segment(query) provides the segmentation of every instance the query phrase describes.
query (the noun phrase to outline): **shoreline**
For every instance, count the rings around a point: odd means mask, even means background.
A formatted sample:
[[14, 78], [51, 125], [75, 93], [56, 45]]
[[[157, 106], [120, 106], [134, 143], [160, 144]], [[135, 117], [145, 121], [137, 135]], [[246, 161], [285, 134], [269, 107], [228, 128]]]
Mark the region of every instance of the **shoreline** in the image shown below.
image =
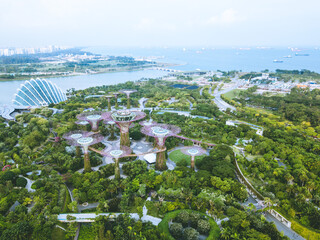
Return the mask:
[[94, 75], [110, 73], [130, 72], [133, 72], [147, 70], [153, 70], [153, 68], [158, 67], [166, 67], [179, 66], [180, 64], [161, 63], [160, 65], [154, 66], [141, 67], [136, 69], [118, 69], [114, 71], [106, 71], [91, 73], [78, 73], [67, 75], [37, 75], [25, 77], [14, 79], [1, 79], [1, 76], [0, 78], [0, 82], [5, 82], [22, 81], [26, 81], [31, 79], [42, 78], [65, 78], [79, 76]]

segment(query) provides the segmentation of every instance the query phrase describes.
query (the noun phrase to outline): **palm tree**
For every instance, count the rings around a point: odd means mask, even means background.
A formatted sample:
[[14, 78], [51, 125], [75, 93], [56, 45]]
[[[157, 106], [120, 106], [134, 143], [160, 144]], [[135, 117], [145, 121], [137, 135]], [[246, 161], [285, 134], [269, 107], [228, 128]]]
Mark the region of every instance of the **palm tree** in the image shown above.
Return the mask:
[[223, 228], [220, 235], [220, 238], [224, 240], [228, 240], [231, 239], [232, 232], [230, 228], [228, 227], [224, 228]]
[[270, 198], [266, 197], [264, 199], [264, 205], [267, 206], [263, 209], [266, 210], [270, 209], [271, 206], [273, 206], [273, 202]]

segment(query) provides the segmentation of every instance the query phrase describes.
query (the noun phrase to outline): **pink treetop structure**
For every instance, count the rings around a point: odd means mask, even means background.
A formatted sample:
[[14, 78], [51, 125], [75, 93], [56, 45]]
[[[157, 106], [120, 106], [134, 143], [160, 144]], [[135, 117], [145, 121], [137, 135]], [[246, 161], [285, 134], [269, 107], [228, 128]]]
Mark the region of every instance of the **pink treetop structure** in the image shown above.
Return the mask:
[[100, 121], [105, 120], [102, 117], [102, 113], [97, 111], [92, 111], [88, 112], [85, 112], [80, 114], [76, 116], [79, 120], [84, 121], [88, 121], [92, 128], [92, 131], [96, 131], [98, 130], [98, 126]]
[[127, 96], [127, 109], [130, 109], [130, 94], [136, 92], [137, 92], [137, 90], [131, 89], [122, 89], [124, 90], [120, 90], [120, 92], [126, 94]]
[[79, 130], [74, 130], [76, 131], [72, 131], [67, 133], [63, 135], [63, 138], [70, 141], [73, 141], [83, 137], [88, 137], [95, 134], [96, 133], [90, 132]]
[[79, 121], [81, 120], [74, 122], [78, 125], [84, 126], [89, 124], [89, 122], [87, 121]]
[[153, 121], [151, 119], [147, 121], [143, 121], [139, 122], [140, 125], [144, 127], [145, 126], [149, 127], [159, 124], [157, 122]]
[[181, 152], [187, 155], [191, 156], [191, 167], [194, 171], [195, 165], [195, 156], [200, 156], [206, 154], [206, 150], [200, 147], [196, 146], [188, 146], [181, 149]]
[[129, 130], [129, 128], [132, 123], [132, 122], [137, 121], [142, 119], [147, 115], [143, 112], [138, 111], [122, 110], [118, 110], [120, 111], [111, 112], [107, 112], [103, 113], [103, 118], [108, 121], [113, 121], [119, 126], [120, 130], [120, 146], [125, 146], [130, 147]]
[[157, 148], [160, 150], [164, 150], [157, 153], [156, 162], [156, 169], [159, 170], [164, 170], [168, 167], [166, 166], [165, 149], [165, 139], [171, 136], [176, 136], [182, 130], [178, 127], [173, 125], [163, 124], [156, 124], [154, 125], [148, 126], [144, 126], [141, 130], [142, 133], [148, 136], [154, 137], [156, 139], [157, 143]]
[[67, 140], [68, 144], [79, 147], [83, 147], [82, 148], [84, 152], [84, 171], [87, 172], [91, 171], [91, 166], [89, 156], [89, 152], [88, 150], [89, 146], [96, 144], [102, 141], [104, 138], [103, 136], [99, 134], [95, 134], [91, 132], [81, 131], [73, 131], [64, 135], [63, 137]]
[[120, 173], [119, 158], [125, 157], [131, 154], [131, 150], [130, 148], [126, 146], [122, 146], [122, 147], [118, 149], [119, 148], [114, 148], [110, 150], [105, 150], [100, 153], [104, 156], [112, 157], [114, 159], [115, 163], [115, 179], [120, 179]]

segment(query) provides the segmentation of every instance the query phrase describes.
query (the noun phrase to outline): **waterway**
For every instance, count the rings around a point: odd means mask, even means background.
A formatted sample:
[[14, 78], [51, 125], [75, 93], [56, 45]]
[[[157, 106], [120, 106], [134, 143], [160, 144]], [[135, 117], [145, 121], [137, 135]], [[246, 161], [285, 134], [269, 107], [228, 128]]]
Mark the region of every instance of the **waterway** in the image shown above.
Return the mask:
[[[273, 71], [277, 69], [299, 70], [306, 69], [320, 73], [320, 50], [313, 48], [305, 48], [298, 52], [294, 52], [287, 48], [272, 48], [264, 49], [252, 48], [248, 49], [230, 48], [226, 49], [206, 48], [120, 48], [95, 47], [91, 47], [84, 50], [103, 55], [126, 56], [130, 56], [140, 58], [147, 57], [159, 62], [179, 64], [170, 68], [186, 71], [205, 70], [219, 70], [228, 71], [232, 70], [243, 71], [260, 71], [266, 69]], [[156, 78], [168, 74], [165, 72], [150, 70], [142, 70], [144, 71], [123, 72], [89, 75], [84, 75], [64, 78], [49, 78], [64, 90], [72, 88], [79, 89], [83, 89], [94, 86], [105, 85], [111, 85], [121, 83], [128, 81], [134, 81], [143, 78]], [[0, 82], [0, 104], [10, 104], [14, 94], [23, 81], [10, 81], [6, 82]], [[304, 54], [309, 54], [309, 56], [295, 56], [295, 53]], [[275, 59], [283, 61], [282, 63], [273, 63]], [[291, 58], [284, 58], [290, 54]]]
[[[180, 64], [172, 68], [185, 71], [193, 71], [197, 69], [204, 70], [218, 70], [227, 71], [234, 70], [246, 72], [251, 71], [259, 71], [267, 69], [271, 71], [278, 69], [284, 69], [289, 70], [298, 69], [296, 70], [306, 69], [320, 73], [320, 52], [319, 48], [301, 48], [300, 51], [293, 51], [287, 47], [271, 48], [257, 48], [255, 47], [242, 49], [238, 48], [185, 48], [181, 47], [147, 48], [119, 48], [97, 47], [92, 47], [84, 49], [91, 52], [105, 55], [126, 56], [130, 56], [140, 58], [153, 56], [155, 61], [162, 62]], [[295, 56], [296, 52], [298, 54], [309, 54], [309, 56]], [[274, 60], [284, 61], [281, 63], [273, 63]], [[287, 58], [290, 54], [291, 58]]]
[[[167, 72], [152, 70], [142, 70], [140, 71], [122, 72], [85, 75], [67, 77], [49, 78], [49, 80], [56, 84], [64, 91], [68, 89], [75, 88], [76, 90], [83, 89], [90, 87], [106, 85], [113, 85], [130, 81], [134, 81], [138, 80], [142, 78], [157, 78], [163, 76], [167, 74]], [[24, 81], [7, 81], [5, 82], [0, 82], [0, 104], [11, 104], [13, 97], [17, 90]]]

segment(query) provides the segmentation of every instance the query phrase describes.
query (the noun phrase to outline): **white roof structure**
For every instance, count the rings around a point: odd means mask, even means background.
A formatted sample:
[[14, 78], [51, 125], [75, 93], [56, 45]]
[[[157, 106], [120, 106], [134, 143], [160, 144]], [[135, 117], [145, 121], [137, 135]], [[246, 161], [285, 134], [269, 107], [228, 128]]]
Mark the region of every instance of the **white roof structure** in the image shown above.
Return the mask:
[[13, 104], [19, 106], [46, 106], [52, 103], [56, 104], [57, 103], [67, 100], [66, 94], [54, 83], [45, 79], [41, 79], [37, 78], [36, 80], [32, 79], [29, 81], [25, 81], [20, 87], [15, 95], [13, 100]]
[[144, 160], [150, 164], [152, 164], [156, 162], [156, 154], [154, 153], [151, 153], [144, 155]]

